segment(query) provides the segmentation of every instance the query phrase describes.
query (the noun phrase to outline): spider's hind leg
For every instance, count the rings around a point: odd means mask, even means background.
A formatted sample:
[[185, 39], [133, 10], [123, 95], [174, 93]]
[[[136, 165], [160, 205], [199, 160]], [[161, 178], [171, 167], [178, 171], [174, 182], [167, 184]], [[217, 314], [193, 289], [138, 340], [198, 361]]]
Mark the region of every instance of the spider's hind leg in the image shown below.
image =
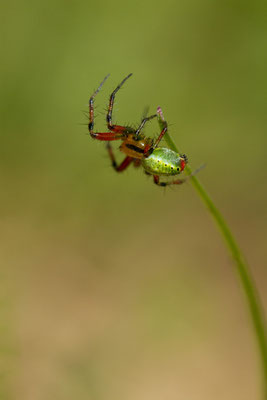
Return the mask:
[[159, 186], [165, 187], [169, 185], [177, 184], [181, 184], [185, 182], [186, 182], [187, 179], [177, 179], [172, 181], [166, 182], [160, 182], [160, 179], [158, 175], [153, 175], [154, 181], [155, 184]]
[[163, 187], [170, 185], [176, 185], [181, 184], [187, 181], [192, 177], [196, 175], [199, 171], [205, 167], [205, 164], [202, 165], [189, 175], [188, 175], [183, 179], [177, 179], [167, 182], [160, 182], [160, 178], [159, 175], [153, 175], [154, 183], [159, 186], [165, 186]]

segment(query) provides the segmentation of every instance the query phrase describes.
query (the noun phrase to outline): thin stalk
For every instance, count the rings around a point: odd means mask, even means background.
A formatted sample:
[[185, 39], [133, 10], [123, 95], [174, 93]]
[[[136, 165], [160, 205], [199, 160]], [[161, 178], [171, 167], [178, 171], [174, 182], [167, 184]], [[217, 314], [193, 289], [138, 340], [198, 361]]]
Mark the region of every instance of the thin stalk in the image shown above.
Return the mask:
[[[236, 265], [236, 270], [244, 293], [246, 298], [250, 315], [256, 338], [258, 344], [258, 348], [262, 366], [262, 370], [264, 382], [264, 399], [267, 400], [267, 340], [264, 314], [256, 286], [250, 272], [250, 268], [244, 258], [241, 251], [234, 238], [232, 233], [225, 220], [204, 188], [197, 178], [193, 175], [189, 178], [192, 184], [207, 207], [212, 215], [226, 243]], [[178, 149], [168, 133], [168, 131], [164, 137], [169, 147], [180, 155], [180, 153]], [[166, 124], [160, 106], [157, 111], [158, 115], [158, 121], [161, 129], [163, 129]], [[191, 175], [192, 171], [189, 165], [187, 164], [185, 171], [187, 175]]]

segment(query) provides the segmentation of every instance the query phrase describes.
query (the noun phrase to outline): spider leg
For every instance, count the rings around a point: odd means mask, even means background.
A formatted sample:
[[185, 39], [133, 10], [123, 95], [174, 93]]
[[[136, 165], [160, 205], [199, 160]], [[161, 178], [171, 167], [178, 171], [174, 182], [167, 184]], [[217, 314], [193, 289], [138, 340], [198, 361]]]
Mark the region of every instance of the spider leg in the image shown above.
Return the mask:
[[181, 184], [185, 182], [191, 178], [192, 177], [196, 175], [199, 171], [205, 167], [205, 164], [204, 164], [199, 167], [193, 172], [185, 178], [183, 179], [176, 179], [172, 181], [166, 182], [160, 182], [160, 178], [159, 175], [153, 175], [154, 183], [157, 185], [167, 187], [165, 186], [176, 184], [176, 185]]
[[108, 74], [101, 83], [97, 89], [92, 95], [89, 100], [89, 122], [88, 127], [91, 137], [102, 141], [111, 141], [120, 139], [123, 135], [122, 133], [110, 132], [95, 132], [93, 131], [94, 125], [94, 99], [101, 89], [103, 85], [109, 76]]
[[154, 181], [155, 184], [159, 186], [166, 187], [166, 186], [176, 184], [176, 185], [181, 184], [185, 182], [186, 182], [187, 179], [178, 179], [168, 182], [160, 182], [160, 179], [158, 175], [153, 175]]
[[107, 146], [108, 153], [112, 162], [112, 165], [114, 169], [118, 172], [121, 172], [125, 170], [130, 164], [134, 159], [132, 157], [126, 156], [124, 160], [122, 161], [120, 165], [117, 164], [112, 148], [109, 142], [108, 141]]
[[162, 139], [166, 133], [168, 129], [167, 124], [167, 123], [165, 120], [161, 122], [163, 122], [163, 128], [160, 134], [156, 140], [152, 147], [153, 150], [158, 147], [159, 144]]
[[149, 110], [149, 106], [145, 106], [142, 114], [142, 121], [148, 114]]
[[[167, 123], [166, 121], [162, 119], [162, 124], [163, 128], [160, 134], [154, 143], [146, 148], [144, 153], [144, 157], [148, 157], [158, 146], [160, 142], [166, 133], [168, 129]], [[160, 107], [158, 107], [157, 112], [159, 112], [159, 108], [161, 111]], [[154, 117], [153, 115], [152, 117]]]
[[131, 72], [129, 75], [125, 77], [122, 81], [115, 89], [110, 96], [109, 104], [108, 108], [108, 112], [106, 117], [108, 129], [115, 133], [125, 134], [129, 133], [133, 133], [135, 132], [134, 128], [117, 125], [113, 125], [112, 120], [112, 115], [114, 104], [115, 96], [116, 94], [123, 85], [127, 79], [128, 79], [132, 76]]
[[163, 126], [162, 130], [160, 134], [153, 145], [148, 148], [145, 153], [144, 156], [147, 157], [157, 148], [160, 142], [166, 133], [168, 129], [167, 123], [163, 117], [161, 108], [159, 106], [157, 109], [157, 115], [159, 115], [161, 119], [161, 126]]
[[97, 94], [98, 94], [102, 87], [105, 82], [109, 76], [109, 74], [108, 74], [101, 83], [97, 89], [92, 95], [89, 100], [89, 121], [88, 128], [91, 135], [93, 134], [94, 122], [94, 99]]
[[134, 167], [140, 167], [141, 165], [141, 159], [136, 158], [135, 160], [134, 158], [133, 164], [134, 162]]
[[158, 114], [156, 114], [152, 115], [153, 116], [143, 118], [143, 120], [142, 120], [140, 125], [136, 131], [135, 134], [135, 138], [137, 139], [140, 133], [147, 121], [148, 121], [158, 116], [156, 115]]
[[124, 135], [122, 133], [110, 132], [90, 132], [92, 138], [103, 141], [112, 141], [121, 139]]

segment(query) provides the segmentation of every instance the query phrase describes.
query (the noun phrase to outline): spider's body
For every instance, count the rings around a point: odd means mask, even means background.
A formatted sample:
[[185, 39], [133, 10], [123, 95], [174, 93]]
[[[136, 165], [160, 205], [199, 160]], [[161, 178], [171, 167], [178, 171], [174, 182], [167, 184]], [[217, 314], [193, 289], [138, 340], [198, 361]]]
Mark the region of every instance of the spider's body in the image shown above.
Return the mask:
[[126, 136], [121, 138], [122, 142], [121, 147], [120, 145], [120, 150], [128, 156], [135, 159], [143, 159], [146, 151], [149, 150], [152, 144], [153, 140], [147, 137], [142, 136], [140, 135], [137, 140], [136, 137], [135, 133], [131, 133], [126, 135]]
[[145, 171], [153, 175], [161, 175], [170, 176], [179, 174], [184, 169], [185, 165], [185, 159], [181, 157], [175, 152], [167, 148], [156, 148], [149, 157], [142, 159], [142, 166], [144, 167]]
[[[121, 126], [112, 124], [112, 114], [115, 96], [117, 92], [125, 82], [132, 74], [129, 74], [117, 87], [112, 93], [110, 97], [107, 118], [107, 124], [109, 132], [94, 132], [94, 99], [104, 83], [108, 76], [103, 81], [94, 93], [89, 100], [89, 122], [88, 126], [90, 134], [93, 138], [103, 141], [107, 141], [107, 149], [114, 168], [117, 172], [123, 171], [132, 163], [136, 166], [142, 165], [146, 173], [153, 176], [155, 185], [164, 186], [174, 184], [182, 184], [186, 179], [178, 179], [168, 182], [160, 182], [159, 178], [161, 175], [170, 176], [180, 174], [184, 169], [188, 158], [184, 155], [181, 156], [177, 153], [167, 148], [158, 147], [160, 142], [167, 131], [167, 123], [163, 118], [160, 107], [159, 106], [157, 112], [163, 126], [161, 133], [156, 140], [154, 140], [140, 133], [147, 121], [157, 117], [157, 114], [144, 118], [137, 130], [130, 127]], [[117, 165], [111, 146], [110, 142], [116, 140], [121, 140], [122, 142], [120, 149], [126, 156], [120, 165]]]

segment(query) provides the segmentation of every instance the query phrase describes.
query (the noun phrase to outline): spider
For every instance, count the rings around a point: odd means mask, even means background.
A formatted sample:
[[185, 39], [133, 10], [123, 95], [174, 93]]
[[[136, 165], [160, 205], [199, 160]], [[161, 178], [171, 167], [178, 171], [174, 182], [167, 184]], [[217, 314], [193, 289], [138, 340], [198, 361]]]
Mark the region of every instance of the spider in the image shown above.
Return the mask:
[[[140, 125], [137, 129], [127, 126], [114, 125], [112, 122], [112, 115], [115, 97], [116, 94], [123, 85], [132, 75], [132, 73], [126, 76], [110, 95], [108, 110], [106, 118], [109, 132], [94, 132], [94, 98], [99, 92], [109, 75], [106, 76], [97, 89], [92, 95], [89, 100], [89, 121], [88, 128], [92, 138], [103, 141], [107, 141], [107, 150], [112, 163], [113, 168], [118, 172], [124, 171], [131, 163], [136, 167], [142, 166], [146, 174], [153, 175], [154, 183], [160, 186], [175, 185], [184, 183], [187, 179], [175, 179], [171, 181], [164, 182], [160, 181], [160, 176], [171, 176], [180, 174], [184, 169], [188, 161], [186, 155], [180, 155], [169, 148], [159, 147], [160, 143], [167, 131], [167, 123], [163, 118], [161, 110], [159, 106], [156, 114], [143, 118]], [[160, 115], [163, 128], [156, 140], [154, 140], [142, 134], [142, 130], [147, 122], [158, 116]], [[127, 155], [122, 162], [118, 165], [115, 158], [110, 142], [116, 140], [121, 140], [120, 150]]]

